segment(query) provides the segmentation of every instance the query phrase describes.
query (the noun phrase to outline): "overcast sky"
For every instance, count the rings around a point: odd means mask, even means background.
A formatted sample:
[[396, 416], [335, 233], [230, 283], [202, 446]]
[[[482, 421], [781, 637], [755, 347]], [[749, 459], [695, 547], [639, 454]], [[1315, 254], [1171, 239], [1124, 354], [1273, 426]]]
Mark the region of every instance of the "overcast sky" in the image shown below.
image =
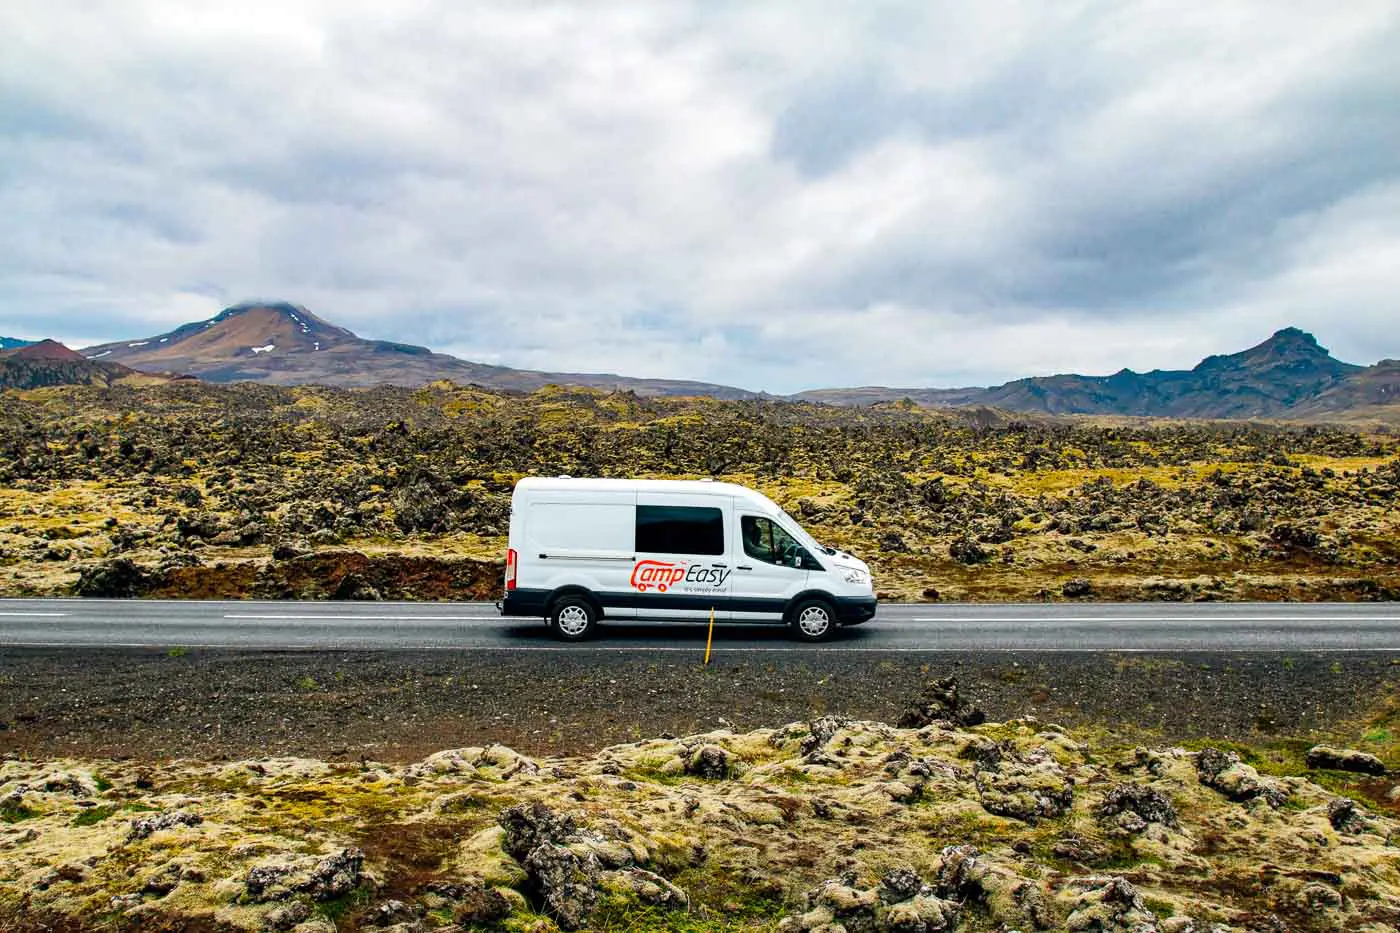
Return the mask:
[[783, 392], [821, 385], [983, 385], [1032, 374], [1189, 367], [1206, 354], [1239, 350], [1290, 324], [1312, 331], [1341, 358], [1364, 363], [1400, 355], [1400, 10], [1398, 0], [881, 3], [477, 3], [473, 2], [5, 0], [0, 14], [0, 334], [84, 344], [147, 336], [253, 296], [291, 300], [364, 336], [422, 344], [471, 359], [520, 367], [694, 378]]

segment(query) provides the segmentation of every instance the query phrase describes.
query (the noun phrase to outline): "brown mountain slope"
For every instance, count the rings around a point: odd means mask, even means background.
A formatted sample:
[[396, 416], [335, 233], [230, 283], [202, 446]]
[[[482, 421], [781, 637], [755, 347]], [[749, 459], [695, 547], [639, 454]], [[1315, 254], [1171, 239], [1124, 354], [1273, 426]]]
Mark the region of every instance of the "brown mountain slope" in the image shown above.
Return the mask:
[[344, 328], [334, 326], [299, 306], [281, 302], [239, 304], [206, 321], [187, 324], [168, 333], [136, 341], [111, 343], [88, 348], [82, 352], [90, 359], [113, 361], [137, 368], [188, 372], [212, 382], [252, 381], [282, 385], [321, 384], [345, 387], [363, 387], [383, 384], [414, 387], [445, 379], [458, 384], [530, 391], [552, 383], [634, 391], [642, 395], [706, 395], [722, 398], [751, 398], [758, 394], [731, 387], [683, 380], [642, 379], [606, 374], [546, 373], [476, 363], [411, 345], [362, 338]]
[[69, 385], [111, 386], [138, 374], [123, 365], [90, 360], [51, 339], [38, 343], [0, 352], [0, 389], [31, 389], [44, 387]]
[[1386, 359], [1349, 376], [1324, 392], [1296, 404], [1287, 411], [1287, 417], [1312, 420], [1365, 420], [1376, 419], [1400, 423], [1400, 360]]
[[72, 385], [108, 387], [121, 384], [130, 386], [164, 384], [193, 377], [141, 372], [119, 363], [90, 359], [54, 340], [46, 339], [38, 342], [0, 351], [0, 389], [28, 389]]
[[57, 362], [85, 362], [86, 358], [81, 354], [50, 338], [38, 342], [0, 351], [0, 359]]

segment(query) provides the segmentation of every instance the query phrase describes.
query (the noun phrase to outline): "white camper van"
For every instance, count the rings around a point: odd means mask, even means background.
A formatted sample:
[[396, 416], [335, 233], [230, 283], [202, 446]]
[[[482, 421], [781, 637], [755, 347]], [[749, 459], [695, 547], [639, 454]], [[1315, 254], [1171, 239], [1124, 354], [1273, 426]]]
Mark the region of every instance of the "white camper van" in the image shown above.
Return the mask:
[[558, 638], [573, 641], [590, 637], [599, 619], [708, 621], [712, 610], [717, 621], [783, 622], [799, 640], [818, 641], [831, 637], [838, 625], [859, 625], [875, 615], [876, 601], [867, 564], [851, 556], [819, 544], [769, 498], [741, 486], [720, 482], [557, 478], [524, 478], [514, 487], [502, 615], [544, 617]]

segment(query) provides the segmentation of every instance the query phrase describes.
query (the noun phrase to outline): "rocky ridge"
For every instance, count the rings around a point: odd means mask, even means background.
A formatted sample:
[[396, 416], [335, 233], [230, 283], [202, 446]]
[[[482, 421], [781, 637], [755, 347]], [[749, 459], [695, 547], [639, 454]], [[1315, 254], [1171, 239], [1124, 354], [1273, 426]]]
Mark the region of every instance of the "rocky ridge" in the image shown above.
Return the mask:
[[1028, 719], [979, 724], [942, 681], [900, 727], [831, 717], [739, 734], [726, 731], [621, 744], [588, 758], [531, 759], [502, 746], [452, 749], [405, 766], [279, 758], [230, 762], [6, 761], [0, 768], [0, 919], [7, 929], [181, 929], [331, 931], [662, 929], [859, 933], [914, 931], [1056, 930], [1149, 933], [1392, 929], [1400, 919], [1400, 823], [1305, 778], [1262, 774], [1228, 749], [1100, 748], [1055, 725]]
[[1065, 374], [1019, 379], [999, 386], [951, 389], [891, 388], [821, 389], [798, 393], [795, 398], [839, 404], [871, 404], [907, 398], [932, 407], [988, 406], [1018, 412], [1188, 418], [1269, 418], [1325, 420], [1352, 415], [1384, 419], [1395, 400], [1395, 362], [1386, 360], [1367, 368], [1334, 359], [1313, 335], [1293, 327], [1281, 329], [1264, 342], [1236, 354], [1210, 356], [1190, 370], [1138, 373], [1126, 368], [1106, 377]]

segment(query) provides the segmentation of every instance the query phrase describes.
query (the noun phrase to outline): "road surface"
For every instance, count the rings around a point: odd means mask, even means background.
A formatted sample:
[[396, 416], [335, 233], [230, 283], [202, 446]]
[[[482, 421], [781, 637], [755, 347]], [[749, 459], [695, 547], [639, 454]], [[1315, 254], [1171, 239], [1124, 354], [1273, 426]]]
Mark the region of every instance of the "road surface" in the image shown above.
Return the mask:
[[[683, 624], [604, 623], [597, 639], [580, 645], [553, 642], [541, 621], [500, 617], [490, 603], [401, 603], [95, 600], [0, 600], [0, 646], [369, 650], [438, 649], [482, 651], [692, 651], [705, 636], [705, 625]], [[1060, 604], [888, 604], [867, 624], [841, 632], [820, 650], [897, 652], [960, 651], [1400, 651], [1400, 604], [1229, 604]], [[781, 626], [716, 625], [715, 646], [727, 652], [813, 650], [788, 639]]]

